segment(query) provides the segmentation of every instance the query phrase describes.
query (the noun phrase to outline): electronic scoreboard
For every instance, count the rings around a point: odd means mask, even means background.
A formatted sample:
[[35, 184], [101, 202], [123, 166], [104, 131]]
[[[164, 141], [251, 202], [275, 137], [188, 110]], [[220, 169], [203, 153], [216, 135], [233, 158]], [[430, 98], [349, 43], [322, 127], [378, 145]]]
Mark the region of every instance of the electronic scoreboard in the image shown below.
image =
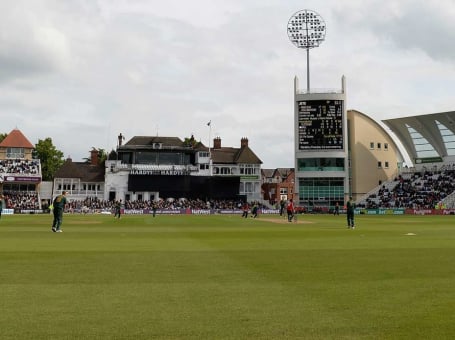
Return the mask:
[[298, 126], [299, 150], [341, 150], [344, 148], [343, 133], [343, 100], [309, 100], [305, 101], [298, 101]]

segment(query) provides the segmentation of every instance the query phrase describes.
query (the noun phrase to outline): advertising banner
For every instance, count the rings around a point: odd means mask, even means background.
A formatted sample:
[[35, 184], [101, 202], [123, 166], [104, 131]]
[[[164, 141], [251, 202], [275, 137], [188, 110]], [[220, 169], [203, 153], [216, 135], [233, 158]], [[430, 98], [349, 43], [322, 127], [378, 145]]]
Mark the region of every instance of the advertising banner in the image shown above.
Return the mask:
[[0, 182], [18, 182], [25, 183], [23, 182], [34, 183], [40, 183], [41, 181], [41, 177], [21, 176], [11, 176], [3, 174], [1, 175], [0, 176]]
[[401, 208], [396, 208], [398, 209], [364, 209], [362, 210], [364, 214], [369, 215], [404, 215], [405, 213], [405, 209]]
[[[155, 212], [156, 215], [181, 215], [185, 214], [198, 215], [227, 214], [234, 214], [239, 215], [243, 213], [243, 211], [238, 209], [189, 209], [157, 209]], [[139, 214], [142, 215], [153, 214], [153, 211], [150, 209], [125, 209], [123, 213], [127, 215], [135, 215]], [[273, 209], [259, 209], [258, 214], [279, 214], [279, 210]]]

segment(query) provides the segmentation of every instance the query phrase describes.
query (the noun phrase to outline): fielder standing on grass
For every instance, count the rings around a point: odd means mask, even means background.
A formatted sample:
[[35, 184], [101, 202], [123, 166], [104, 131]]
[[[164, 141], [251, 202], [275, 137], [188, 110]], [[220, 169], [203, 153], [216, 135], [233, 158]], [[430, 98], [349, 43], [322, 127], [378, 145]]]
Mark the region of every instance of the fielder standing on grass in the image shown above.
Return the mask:
[[63, 217], [63, 213], [67, 202], [66, 196], [67, 192], [63, 190], [62, 194], [56, 197], [53, 202], [53, 213], [54, 217], [52, 227], [52, 231], [55, 232], [62, 232], [61, 227]]
[[4, 199], [2, 194], [0, 194], [0, 220], [1, 218], [2, 212]]
[[348, 229], [355, 229], [354, 222], [354, 216], [355, 204], [352, 200], [352, 196], [351, 196], [346, 204], [347, 215], [347, 219]]
[[294, 206], [293, 199], [290, 199], [287, 205], [287, 214], [288, 222], [291, 222], [294, 216]]
[[115, 202], [115, 206], [114, 208], [115, 212], [114, 219], [116, 216], [119, 220], [121, 215], [121, 209], [122, 201], [120, 198], [120, 200]]

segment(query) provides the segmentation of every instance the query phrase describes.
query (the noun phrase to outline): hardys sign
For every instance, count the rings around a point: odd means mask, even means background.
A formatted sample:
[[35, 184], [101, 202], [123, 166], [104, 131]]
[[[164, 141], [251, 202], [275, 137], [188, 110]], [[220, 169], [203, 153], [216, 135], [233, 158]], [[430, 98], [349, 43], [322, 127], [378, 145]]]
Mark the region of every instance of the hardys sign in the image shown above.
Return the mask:
[[190, 175], [190, 171], [188, 170], [141, 170], [133, 169], [129, 171], [131, 175], [152, 175], [171, 176], [175, 176]]

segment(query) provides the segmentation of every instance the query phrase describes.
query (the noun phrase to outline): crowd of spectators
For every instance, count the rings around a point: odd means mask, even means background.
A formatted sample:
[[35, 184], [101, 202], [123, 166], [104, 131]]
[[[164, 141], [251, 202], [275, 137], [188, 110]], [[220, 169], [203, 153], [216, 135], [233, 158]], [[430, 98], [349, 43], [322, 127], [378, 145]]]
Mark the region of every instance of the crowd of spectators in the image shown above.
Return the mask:
[[400, 208], [423, 209], [433, 209], [438, 206], [439, 202], [450, 194], [455, 191], [455, 171], [451, 169], [440, 171], [433, 171], [415, 172], [405, 177], [400, 175], [395, 181], [397, 184], [389, 190], [386, 186], [382, 186], [378, 193], [370, 195], [363, 206], [370, 209], [379, 208]]
[[[170, 210], [191, 209], [206, 210], [204, 209], [225, 210], [238, 210], [242, 209], [243, 201], [227, 200], [209, 200], [207, 201], [199, 199], [171, 199], [161, 199], [157, 201], [128, 200], [122, 203], [122, 208], [132, 210], [150, 210], [154, 208], [158, 210]], [[37, 210], [41, 208], [45, 210], [49, 209], [49, 203], [43, 203], [40, 208], [38, 193], [34, 192], [4, 191], [5, 208], [11, 209], [32, 210]], [[66, 212], [83, 212], [88, 213], [108, 211], [113, 211], [116, 201], [102, 200], [96, 197], [88, 197], [82, 200], [75, 200], [69, 199]], [[267, 208], [257, 202], [251, 202], [251, 207], [255, 204], [260, 208]]]
[[[388, 208], [433, 209], [437, 207], [443, 199], [455, 191], [455, 170], [452, 166], [438, 171], [431, 171], [413, 172], [396, 178], [392, 186], [383, 185], [376, 193], [369, 196], [364, 203], [360, 202], [356, 207], [369, 209]], [[128, 200], [122, 203], [122, 208], [132, 210], [168, 210], [191, 209], [203, 210], [207, 209], [220, 210], [241, 210], [244, 204], [242, 200], [215, 200], [187, 199], [183, 198], [177, 199], [168, 198], [156, 201]], [[41, 208], [37, 192], [29, 191], [3, 191], [5, 209], [37, 210]], [[67, 212], [95, 212], [112, 211], [115, 205], [115, 201], [102, 200], [95, 197], [88, 197], [82, 200], [69, 200]], [[0, 173], [7, 168], [14, 171], [36, 171], [40, 166], [32, 161], [26, 166], [27, 161], [15, 162], [2, 160], [0, 164]], [[268, 208], [258, 202], [251, 202], [250, 206], [256, 205], [260, 208]], [[42, 206], [43, 210], [48, 208], [47, 204]]]
[[32, 192], [28, 191], [24, 192], [14, 191], [4, 191], [3, 193], [5, 204], [5, 209], [35, 210], [39, 209], [39, 200], [37, 192]]
[[[243, 201], [229, 200], [209, 200], [207, 201], [199, 199], [174, 199], [171, 198], [167, 199], [161, 199], [157, 201], [141, 200], [128, 200], [122, 203], [122, 208], [130, 210], [152, 210], [150, 209], [165, 210], [195, 209], [202, 210], [208, 209], [221, 210], [232, 210], [241, 209], [243, 205]], [[68, 211], [73, 212], [91, 212], [112, 211], [115, 206], [115, 201], [101, 200], [95, 197], [89, 197], [83, 200], [69, 200]], [[255, 203], [261, 208], [266, 208], [266, 207], [256, 202], [252, 202], [251, 207]]]
[[72, 212], [76, 211], [85, 212], [95, 212], [107, 210], [112, 210], [114, 207], [114, 201], [101, 200], [96, 197], [88, 197], [83, 200], [68, 200], [67, 211]]
[[[125, 208], [128, 209], [151, 209], [154, 207], [157, 209], [166, 210], [189, 209], [198, 209], [202, 210], [206, 209], [221, 210], [241, 210], [244, 204], [244, 202], [240, 200], [207, 200], [207, 201], [199, 199], [188, 199], [182, 198], [177, 200], [170, 198], [172, 199], [164, 199], [157, 201], [126, 201]], [[267, 207], [257, 202], [251, 202], [250, 206], [256, 205], [260, 208], [267, 208]]]
[[40, 165], [39, 161], [35, 160], [14, 159], [6, 159], [4, 160], [0, 160], [0, 173], [8, 174], [12, 174], [31, 175], [40, 174]]

